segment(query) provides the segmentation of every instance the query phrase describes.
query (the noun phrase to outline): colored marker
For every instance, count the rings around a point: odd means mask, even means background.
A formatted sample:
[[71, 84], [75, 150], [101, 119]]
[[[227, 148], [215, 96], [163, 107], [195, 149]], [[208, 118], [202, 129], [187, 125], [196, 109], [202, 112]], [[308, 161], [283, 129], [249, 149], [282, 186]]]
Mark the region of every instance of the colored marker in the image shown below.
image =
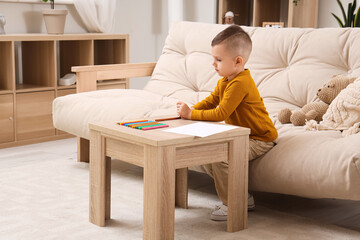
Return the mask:
[[144, 121], [142, 122], [137, 122], [129, 123], [125, 123], [124, 126], [130, 127], [134, 125], [137, 125], [147, 123], [154, 122], [152, 121]]
[[140, 126], [135, 128], [138, 129], [140, 129], [149, 127], [153, 127], [158, 126], [165, 125], [167, 124], [160, 123], [155, 123], [155, 124], [144, 126]]
[[159, 123], [153, 121], [149, 121], [149, 122], [137, 124], [130, 125], [129, 127], [135, 128], [145, 126], [157, 124]]
[[123, 125], [132, 123], [136, 123], [148, 121], [149, 120], [138, 120], [138, 121], [124, 122], [118, 123], [119, 125]]
[[163, 121], [172, 120], [181, 119], [180, 115], [179, 117], [168, 118], [160, 119], [155, 119], [155, 121]]
[[167, 127], [170, 125], [165, 125], [167, 124], [163, 125], [161, 125], [150, 127], [146, 127], [140, 129], [142, 130], [147, 130], [159, 128]]

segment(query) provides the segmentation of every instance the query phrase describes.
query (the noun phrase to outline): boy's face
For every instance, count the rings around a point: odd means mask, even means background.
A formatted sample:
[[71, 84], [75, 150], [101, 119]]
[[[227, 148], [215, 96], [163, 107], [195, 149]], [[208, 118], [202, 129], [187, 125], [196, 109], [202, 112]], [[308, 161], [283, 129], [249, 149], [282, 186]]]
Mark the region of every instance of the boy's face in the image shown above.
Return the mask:
[[214, 59], [213, 65], [218, 74], [223, 77], [227, 77], [230, 80], [237, 76], [239, 73], [239, 65], [238, 63], [239, 57], [235, 57], [231, 55], [224, 44], [219, 44], [212, 47], [212, 55]]

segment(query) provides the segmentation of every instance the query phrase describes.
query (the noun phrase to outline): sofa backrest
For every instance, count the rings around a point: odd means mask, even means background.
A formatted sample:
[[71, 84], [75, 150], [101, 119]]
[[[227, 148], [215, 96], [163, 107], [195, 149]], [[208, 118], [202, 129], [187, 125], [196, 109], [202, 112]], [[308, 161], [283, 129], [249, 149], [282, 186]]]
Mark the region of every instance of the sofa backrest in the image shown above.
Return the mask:
[[[274, 28], [242, 27], [250, 36], [253, 42], [253, 50], [246, 66], [250, 71], [257, 85], [261, 95], [266, 103], [277, 102], [289, 104], [296, 108], [316, 100], [316, 91], [335, 74], [346, 74], [360, 76], [360, 29], [348, 28], [344, 29], [338, 28], [307, 29], [295, 28]], [[228, 26], [223, 25], [189, 22], [177, 22], [172, 25], [168, 34], [162, 54], [158, 61], [151, 79], [144, 89], [163, 95], [180, 99], [190, 104], [194, 104], [207, 96], [214, 88], [220, 78], [212, 66], [213, 59], [211, 55], [211, 42], [217, 33]]]

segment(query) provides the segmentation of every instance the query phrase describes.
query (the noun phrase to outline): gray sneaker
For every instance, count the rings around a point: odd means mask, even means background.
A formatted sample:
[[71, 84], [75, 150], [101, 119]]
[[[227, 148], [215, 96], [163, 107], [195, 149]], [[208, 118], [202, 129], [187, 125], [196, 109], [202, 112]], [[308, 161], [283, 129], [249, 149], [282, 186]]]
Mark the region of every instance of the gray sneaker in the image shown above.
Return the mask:
[[252, 211], [255, 210], [255, 203], [254, 198], [252, 194], [248, 193], [248, 211]]
[[[211, 214], [211, 220], [218, 221], [227, 221], [227, 217], [228, 207], [222, 204], [219, 204], [215, 205], [215, 208]], [[253, 196], [249, 193], [248, 194], [248, 211], [251, 211], [255, 209], [255, 204]]]

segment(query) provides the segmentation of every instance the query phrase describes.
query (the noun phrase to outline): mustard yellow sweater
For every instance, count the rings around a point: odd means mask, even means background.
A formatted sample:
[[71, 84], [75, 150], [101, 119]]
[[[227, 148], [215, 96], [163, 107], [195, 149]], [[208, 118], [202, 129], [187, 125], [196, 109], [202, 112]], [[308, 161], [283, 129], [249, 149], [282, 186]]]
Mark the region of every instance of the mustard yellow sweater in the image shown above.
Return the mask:
[[250, 74], [250, 70], [245, 70], [228, 82], [226, 77], [219, 80], [215, 89], [207, 98], [193, 106], [194, 109], [191, 114], [191, 119], [196, 120], [219, 121], [224, 121], [228, 124], [250, 128], [251, 130], [250, 138], [267, 142], [274, 141], [278, 136], [277, 131], [271, 120], [256, 86]]

